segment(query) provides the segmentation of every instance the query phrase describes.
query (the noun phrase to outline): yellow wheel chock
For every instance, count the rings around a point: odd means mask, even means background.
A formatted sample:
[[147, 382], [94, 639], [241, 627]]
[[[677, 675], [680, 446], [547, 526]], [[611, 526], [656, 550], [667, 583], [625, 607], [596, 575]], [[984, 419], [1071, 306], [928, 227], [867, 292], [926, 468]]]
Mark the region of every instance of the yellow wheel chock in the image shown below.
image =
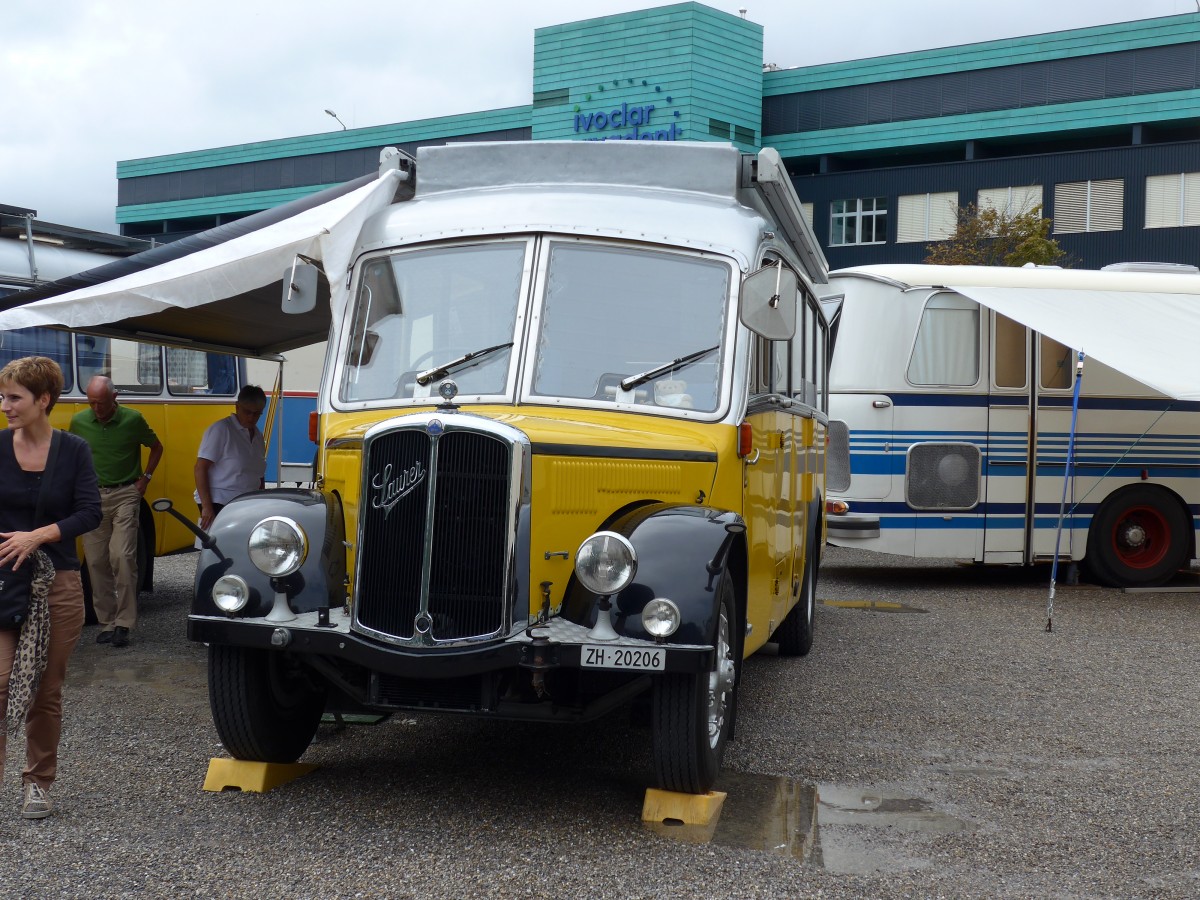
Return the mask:
[[255, 792], [265, 792], [307, 774], [317, 768], [316, 764], [300, 763], [283, 764], [220, 758], [212, 758], [210, 762], [203, 787], [204, 791], [219, 792], [228, 789]]
[[645, 822], [664, 823], [669, 822], [705, 826], [713, 822], [720, 814], [726, 796], [726, 792], [712, 791], [698, 795], [648, 788], [645, 793], [641, 820]]

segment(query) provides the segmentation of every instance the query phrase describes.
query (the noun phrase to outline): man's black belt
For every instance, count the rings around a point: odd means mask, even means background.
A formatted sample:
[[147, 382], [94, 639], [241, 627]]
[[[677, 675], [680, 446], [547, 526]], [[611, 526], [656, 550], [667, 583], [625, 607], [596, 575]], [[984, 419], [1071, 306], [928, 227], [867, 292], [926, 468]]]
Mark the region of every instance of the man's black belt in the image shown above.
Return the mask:
[[103, 484], [99, 486], [103, 489], [117, 489], [135, 484], [140, 478], [137, 478], [123, 482], [114, 484]]

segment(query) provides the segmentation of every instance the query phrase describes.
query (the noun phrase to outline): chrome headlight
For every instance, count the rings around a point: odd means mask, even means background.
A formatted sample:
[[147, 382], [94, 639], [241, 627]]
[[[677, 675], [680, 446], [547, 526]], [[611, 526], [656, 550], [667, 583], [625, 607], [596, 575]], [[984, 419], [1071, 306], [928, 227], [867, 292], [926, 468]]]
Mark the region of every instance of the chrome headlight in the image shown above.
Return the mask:
[[663, 598], [655, 598], [648, 602], [642, 612], [642, 623], [647, 633], [656, 638], [665, 638], [675, 633], [681, 624], [681, 614], [679, 608], [673, 601]]
[[250, 592], [246, 581], [239, 576], [231, 574], [226, 574], [217, 579], [212, 588], [211, 594], [214, 604], [223, 612], [232, 614], [241, 611], [247, 604], [250, 598]]
[[289, 517], [273, 516], [260, 521], [251, 532], [248, 543], [248, 552], [251, 562], [261, 571], [270, 576], [285, 576], [293, 573], [300, 568], [306, 557], [308, 546], [306, 535], [299, 525]]
[[585, 539], [576, 553], [575, 572], [580, 581], [588, 590], [601, 595], [610, 595], [621, 591], [632, 581], [637, 569], [636, 552], [627, 538], [614, 532], [600, 531]]

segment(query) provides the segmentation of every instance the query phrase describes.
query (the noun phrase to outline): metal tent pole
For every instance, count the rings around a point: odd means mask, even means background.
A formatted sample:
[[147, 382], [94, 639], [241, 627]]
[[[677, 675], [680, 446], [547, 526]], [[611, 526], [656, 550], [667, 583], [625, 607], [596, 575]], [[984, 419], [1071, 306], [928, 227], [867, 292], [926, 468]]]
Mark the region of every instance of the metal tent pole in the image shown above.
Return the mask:
[[[1074, 450], [1081, 386], [1083, 375], [1085, 354], [1081, 349], [1078, 354], [1073, 393], [1071, 420], [1058, 519], [1047, 610], [1046, 632], [1052, 632], [1053, 607], [1061, 538], [1063, 527], [1068, 489], [1071, 477], [1074, 458]], [[1032, 476], [1036, 478], [1036, 471]]]

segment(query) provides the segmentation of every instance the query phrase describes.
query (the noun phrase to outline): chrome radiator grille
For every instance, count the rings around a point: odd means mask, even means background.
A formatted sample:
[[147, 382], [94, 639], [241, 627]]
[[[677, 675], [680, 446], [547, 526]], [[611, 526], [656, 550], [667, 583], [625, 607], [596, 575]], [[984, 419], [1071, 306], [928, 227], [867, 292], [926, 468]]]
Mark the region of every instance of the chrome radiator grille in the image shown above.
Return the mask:
[[431, 434], [425, 429], [398, 429], [372, 438], [364, 448], [365, 482], [361, 514], [355, 620], [364, 629], [401, 642], [428, 644], [486, 638], [499, 633], [505, 625], [512, 445], [495, 435], [467, 430], [452, 430]]

